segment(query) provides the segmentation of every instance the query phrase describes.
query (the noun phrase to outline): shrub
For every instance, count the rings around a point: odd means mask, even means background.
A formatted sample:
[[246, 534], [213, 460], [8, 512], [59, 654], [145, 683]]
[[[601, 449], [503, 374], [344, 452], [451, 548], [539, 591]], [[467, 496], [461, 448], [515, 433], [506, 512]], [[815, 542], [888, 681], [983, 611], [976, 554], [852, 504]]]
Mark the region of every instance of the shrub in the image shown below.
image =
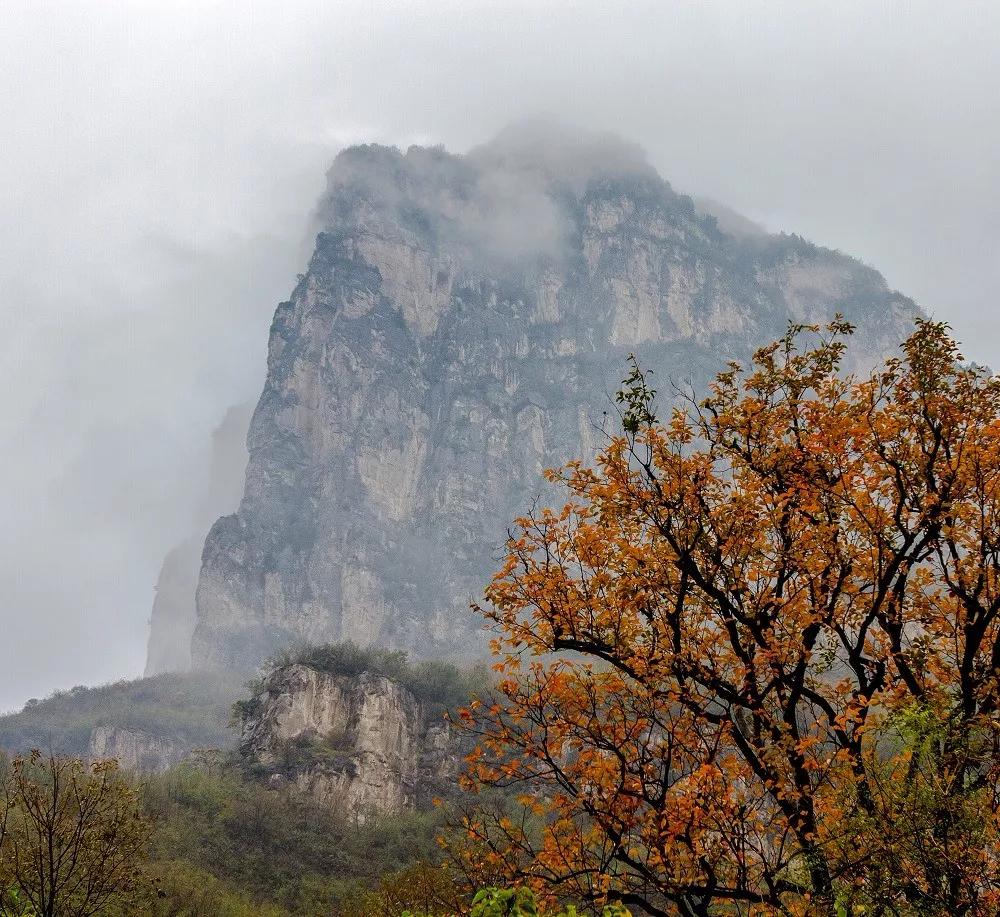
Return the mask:
[[[318, 645], [298, 644], [281, 651], [271, 658], [266, 667], [268, 673], [293, 665], [303, 665], [329, 675], [353, 677], [366, 673], [385, 676], [401, 684], [421, 700], [442, 711], [456, 708], [468, 702], [471, 695], [484, 692], [489, 684], [488, 670], [482, 665], [464, 668], [442, 661], [410, 662], [405, 652], [375, 647], [361, 647], [351, 642]], [[256, 698], [264, 689], [264, 679], [250, 685], [252, 698], [234, 704], [234, 715], [238, 718], [256, 711]]]

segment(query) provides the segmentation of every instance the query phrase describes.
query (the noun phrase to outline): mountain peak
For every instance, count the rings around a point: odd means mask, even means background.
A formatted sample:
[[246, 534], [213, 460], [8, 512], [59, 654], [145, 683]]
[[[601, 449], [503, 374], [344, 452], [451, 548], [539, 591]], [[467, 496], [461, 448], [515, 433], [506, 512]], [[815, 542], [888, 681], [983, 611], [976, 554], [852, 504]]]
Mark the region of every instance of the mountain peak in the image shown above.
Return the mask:
[[486, 170], [539, 173], [551, 181], [564, 182], [579, 191], [592, 181], [611, 177], [638, 176], [646, 178], [660, 179], [642, 148], [611, 132], [597, 132], [541, 119], [516, 122], [503, 129], [488, 142], [471, 150], [467, 157]]
[[197, 666], [252, 667], [276, 648], [296, 640], [356, 642], [406, 650], [418, 656], [474, 656], [485, 650], [478, 619], [467, 610], [489, 579], [509, 522], [546, 489], [541, 470], [573, 458], [592, 459], [602, 440], [608, 394], [618, 387], [629, 351], [658, 373], [703, 389], [716, 371], [783, 333], [789, 321], [822, 322], [841, 312], [858, 325], [856, 361], [871, 364], [898, 346], [918, 311], [911, 301], [887, 289], [880, 274], [852, 259], [792, 236], [729, 235], [657, 175], [638, 148], [617, 138], [531, 124], [514, 126], [464, 156], [433, 147], [353, 146], [336, 157], [321, 210], [323, 224], [309, 268], [272, 324], [267, 380], [249, 432], [250, 461], [240, 510], [213, 525], [203, 550], [192, 658]]

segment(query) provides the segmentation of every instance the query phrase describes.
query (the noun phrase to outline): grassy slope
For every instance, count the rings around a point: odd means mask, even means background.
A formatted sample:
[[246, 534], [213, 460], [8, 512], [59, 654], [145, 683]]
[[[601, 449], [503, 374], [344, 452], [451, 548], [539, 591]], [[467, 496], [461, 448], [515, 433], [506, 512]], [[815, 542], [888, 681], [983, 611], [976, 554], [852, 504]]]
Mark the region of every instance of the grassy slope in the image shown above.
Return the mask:
[[192, 673], [163, 675], [91, 688], [77, 687], [28, 704], [21, 711], [0, 717], [0, 748], [13, 753], [22, 753], [34, 747], [62, 754], [82, 755], [87, 752], [91, 732], [97, 725], [115, 725], [144, 731], [155, 736], [175, 737], [196, 747], [224, 748], [233, 745], [234, 733], [228, 728], [232, 704], [244, 691], [243, 679], [237, 677]]

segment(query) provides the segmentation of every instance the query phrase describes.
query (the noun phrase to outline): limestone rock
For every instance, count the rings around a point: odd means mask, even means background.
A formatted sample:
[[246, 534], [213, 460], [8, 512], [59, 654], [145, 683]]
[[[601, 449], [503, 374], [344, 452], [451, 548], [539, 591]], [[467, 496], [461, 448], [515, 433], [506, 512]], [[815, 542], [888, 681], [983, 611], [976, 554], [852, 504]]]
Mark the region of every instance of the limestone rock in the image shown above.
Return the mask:
[[330, 675], [300, 664], [277, 669], [264, 682], [260, 692], [244, 710], [239, 751], [245, 761], [265, 770], [269, 787], [292, 784], [324, 806], [355, 820], [373, 813], [395, 813], [427, 804], [434, 792], [457, 773], [459, 755], [444, 718], [394, 679], [368, 672], [354, 676]]
[[116, 759], [122, 769], [142, 773], [162, 773], [186, 757], [191, 748], [175, 737], [156, 736], [140, 730], [111, 725], [102, 725], [94, 728], [91, 733], [87, 758], [91, 760]]
[[634, 351], [666, 400], [672, 383], [702, 391], [715, 372], [783, 333], [789, 321], [824, 321], [839, 312], [858, 325], [862, 364], [894, 351], [920, 311], [868, 266], [793, 236], [722, 232], [717, 220], [674, 191], [632, 147], [606, 138], [551, 138], [537, 131], [507, 135], [463, 157], [437, 149], [366, 146], [344, 150], [331, 169], [314, 256], [289, 301], [278, 306], [271, 330], [266, 384], [250, 424], [247, 480], [239, 510], [216, 521], [204, 545], [192, 652], [195, 665], [248, 669], [288, 642], [351, 640], [407, 650], [417, 656], [471, 657], [485, 650], [479, 619], [468, 611], [494, 570], [508, 527], [539, 495], [549, 500], [540, 472], [574, 457], [589, 460], [603, 441], [628, 353]]

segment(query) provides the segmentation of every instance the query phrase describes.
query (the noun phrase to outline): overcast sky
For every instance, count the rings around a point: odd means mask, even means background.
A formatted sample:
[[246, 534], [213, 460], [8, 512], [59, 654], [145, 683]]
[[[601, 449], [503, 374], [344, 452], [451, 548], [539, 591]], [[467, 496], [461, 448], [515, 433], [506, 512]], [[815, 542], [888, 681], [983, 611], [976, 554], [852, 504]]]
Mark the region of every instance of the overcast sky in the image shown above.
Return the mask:
[[267, 330], [274, 304], [288, 293], [310, 250], [309, 214], [335, 150], [352, 141], [441, 142], [459, 152], [485, 140], [511, 120], [540, 115], [621, 134], [645, 147], [651, 160], [678, 190], [712, 196], [772, 228], [793, 231], [863, 258], [932, 313], [951, 322], [970, 357], [1000, 367], [1000, 312], [993, 306], [1000, 273], [1000, 7], [993, 2], [626, 2], [261, 2], [9, 0], [0, 5], [0, 487], [0, 710], [71, 685], [141, 673], [153, 585], [164, 552], [190, 528], [203, 479], [209, 434], [229, 404], [256, 397], [262, 383]]

